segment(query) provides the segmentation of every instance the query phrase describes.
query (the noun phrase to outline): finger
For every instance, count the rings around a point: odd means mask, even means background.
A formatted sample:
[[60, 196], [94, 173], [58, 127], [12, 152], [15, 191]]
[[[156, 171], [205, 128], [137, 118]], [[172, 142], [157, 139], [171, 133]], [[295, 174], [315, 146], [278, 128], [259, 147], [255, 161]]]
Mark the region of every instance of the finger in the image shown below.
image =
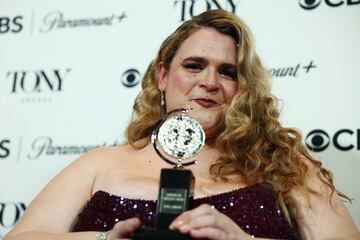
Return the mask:
[[178, 216], [170, 225], [170, 229], [175, 229], [179, 227], [181, 225], [186, 224], [189, 220], [200, 216], [210, 214], [218, 211], [214, 208], [210, 207], [211, 206], [207, 204], [203, 204], [198, 207], [192, 210], [187, 211]]
[[115, 239], [121, 237], [129, 237], [134, 231], [135, 230], [140, 227], [141, 224], [139, 219], [137, 218], [132, 218], [116, 223], [113, 228], [109, 234], [109, 239]]
[[226, 240], [227, 238], [227, 236], [225, 232], [220, 230], [220, 229], [208, 227], [204, 228], [196, 229], [194, 229], [190, 231], [190, 235], [194, 238], [198, 238], [212, 240]]
[[180, 226], [187, 223], [190, 220], [194, 218], [198, 217], [202, 215], [210, 214], [216, 210], [208, 205], [209, 204], [202, 204], [196, 208], [185, 212], [178, 216], [170, 225], [170, 229], [176, 229]]
[[178, 229], [181, 233], [185, 233], [185, 234], [191, 231], [192, 230], [204, 227], [209, 227], [221, 229], [224, 228], [221, 220], [223, 220], [219, 214], [209, 214], [197, 217], [196, 217], [179, 226]]

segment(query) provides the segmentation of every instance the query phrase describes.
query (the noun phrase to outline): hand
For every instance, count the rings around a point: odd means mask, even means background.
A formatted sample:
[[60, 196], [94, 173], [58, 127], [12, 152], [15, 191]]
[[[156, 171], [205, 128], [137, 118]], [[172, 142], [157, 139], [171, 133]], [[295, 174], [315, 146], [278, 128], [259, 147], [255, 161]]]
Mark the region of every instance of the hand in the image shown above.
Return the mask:
[[132, 234], [136, 229], [140, 227], [141, 224], [139, 219], [137, 218], [132, 218], [116, 223], [112, 229], [109, 233], [107, 237], [107, 240], [120, 240], [131, 239]]
[[206, 204], [204, 204], [192, 210], [184, 212], [173, 221], [170, 226], [170, 229], [175, 230], [175, 229], [179, 230], [182, 234], [190, 234], [194, 238], [205, 238], [211, 240], [241, 240], [254, 239], [242, 230], [236, 223], [232, 221], [229, 217]]

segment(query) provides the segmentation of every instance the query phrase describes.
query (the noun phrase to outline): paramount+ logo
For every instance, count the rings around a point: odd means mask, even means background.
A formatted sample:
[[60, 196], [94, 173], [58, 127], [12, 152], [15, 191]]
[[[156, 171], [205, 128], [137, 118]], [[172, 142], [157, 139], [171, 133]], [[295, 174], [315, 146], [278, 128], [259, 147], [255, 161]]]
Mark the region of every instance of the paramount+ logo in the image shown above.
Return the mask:
[[300, 7], [306, 10], [312, 10], [320, 6], [322, 3], [328, 7], [332, 7], [349, 6], [353, 6], [359, 4], [360, 4], [360, 0], [345, 0], [347, 1], [341, 0], [299, 0], [299, 3]]
[[360, 129], [353, 130], [349, 129], [342, 129], [338, 130], [331, 135], [324, 130], [320, 129], [315, 129], [308, 133], [305, 139], [305, 143], [308, 148], [314, 152], [320, 152], [324, 151], [332, 144], [334, 148], [341, 151], [360, 150]]

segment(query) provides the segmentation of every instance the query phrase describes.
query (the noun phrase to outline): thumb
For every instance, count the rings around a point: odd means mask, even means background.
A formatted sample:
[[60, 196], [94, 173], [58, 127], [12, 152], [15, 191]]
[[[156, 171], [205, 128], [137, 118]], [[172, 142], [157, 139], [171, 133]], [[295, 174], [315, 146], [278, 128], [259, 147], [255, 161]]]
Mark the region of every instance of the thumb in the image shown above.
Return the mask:
[[137, 218], [131, 218], [126, 220], [118, 222], [119, 223], [115, 224], [113, 228], [109, 234], [109, 239], [115, 239], [121, 237], [127, 237], [131, 236], [134, 231], [135, 230], [140, 227], [141, 223], [139, 219]]

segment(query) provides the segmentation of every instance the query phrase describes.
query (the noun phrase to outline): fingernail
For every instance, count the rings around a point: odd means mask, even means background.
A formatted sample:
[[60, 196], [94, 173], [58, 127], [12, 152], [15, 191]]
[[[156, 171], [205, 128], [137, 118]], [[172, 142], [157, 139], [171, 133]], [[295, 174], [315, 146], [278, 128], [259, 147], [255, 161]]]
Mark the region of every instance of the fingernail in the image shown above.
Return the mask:
[[179, 228], [179, 229], [181, 232], [185, 232], [189, 230], [189, 226], [185, 224], [183, 226], [182, 224]]
[[137, 218], [130, 218], [132, 219], [128, 219], [129, 224], [133, 225], [137, 223], [138, 219], [137, 221]]
[[175, 222], [174, 222], [168, 227], [172, 230], [176, 229], [174, 228], [179, 228], [179, 225], [180, 227], [183, 223], [183, 221], [177, 221]]

